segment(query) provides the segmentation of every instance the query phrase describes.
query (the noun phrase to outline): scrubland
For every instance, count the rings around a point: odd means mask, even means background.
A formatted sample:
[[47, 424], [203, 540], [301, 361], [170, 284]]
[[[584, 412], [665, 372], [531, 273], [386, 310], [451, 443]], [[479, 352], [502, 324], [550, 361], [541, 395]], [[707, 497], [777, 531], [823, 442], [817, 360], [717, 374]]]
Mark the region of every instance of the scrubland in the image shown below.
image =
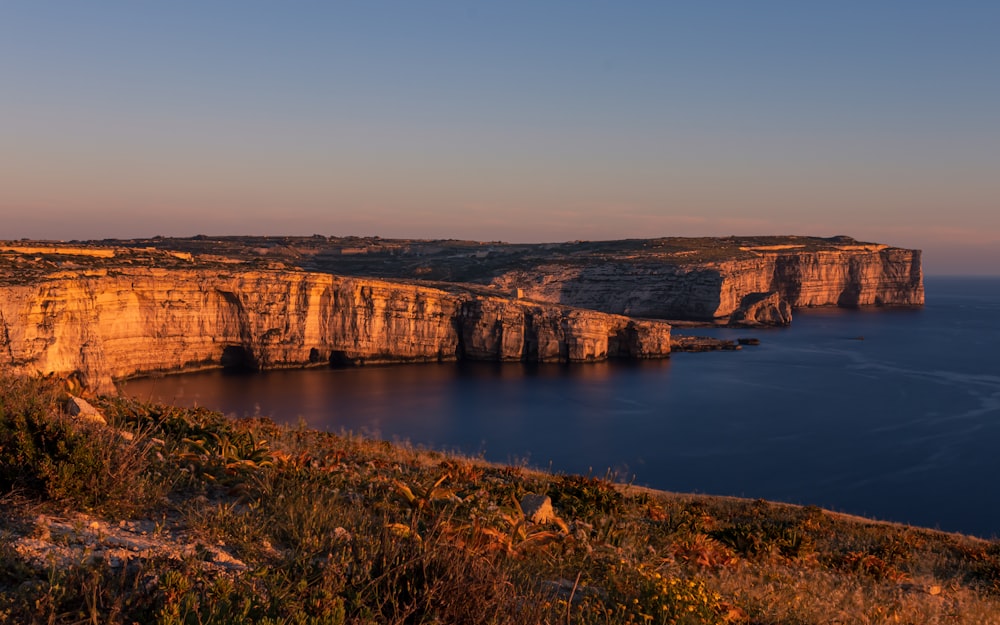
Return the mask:
[[73, 418], [67, 411], [68, 396], [59, 382], [0, 373], [0, 623], [288, 623], [658, 623], [663, 624], [1000, 623], [1000, 546], [994, 541], [848, 517], [813, 508], [738, 499], [653, 492], [593, 476], [558, 475], [357, 437], [275, 425], [267, 420], [233, 420], [215, 412], [141, 403], [123, 398], [94, 399], [108, 423]]

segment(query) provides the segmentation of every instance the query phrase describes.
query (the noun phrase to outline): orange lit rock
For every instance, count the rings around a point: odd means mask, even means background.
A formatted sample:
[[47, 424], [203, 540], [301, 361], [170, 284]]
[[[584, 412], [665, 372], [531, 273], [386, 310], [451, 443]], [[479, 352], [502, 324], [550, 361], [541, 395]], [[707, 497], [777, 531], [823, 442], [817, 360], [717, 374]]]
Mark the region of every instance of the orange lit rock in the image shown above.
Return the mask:
[[345, 363], [354, 364], [443, 361], [457, 358], [538, 361], [596, 361], [610, 357], [653, 358], [670, 354], [670, 325], [659, 321], [637, 321], [618, 315], [440, 289], [400, 282], [291, 271], [162, 270], [164, 269], [120, 269], [96, 275], [61, 275], [24, 284], [0, 287], [0, 362], [24, 371], [75, 377], [89, 390], [111, 393], [115, 380], [143, 374], [232, 366], [263, 369]]
[[792, 320], [792, 307], [776, 292], [769, 293], [752, 293], [744, 296], [738, 308], [730, 315], [729, 323], [735, 325], [751, 326], [758, 325], [783, 326], [789, 325]]
[[[787, 246], [744, 249], [751, 257], [686, 264], [646, 259], [570, 264], [542, 264], [531, 268], [506, 271], [492, 280], [492, 284], [506, 291], [518, 290], [528, 299], [634, 316], [670, 319], [725, 320], [738, 310], [748, 294], [776, 293], [793, 308], [825, 306], [911, 306], [925, 303], [920, 251], [877, 245], [832, 245], [828, 250], [802, 250]], [[776, 315], [780, 325], [783, 315]]]

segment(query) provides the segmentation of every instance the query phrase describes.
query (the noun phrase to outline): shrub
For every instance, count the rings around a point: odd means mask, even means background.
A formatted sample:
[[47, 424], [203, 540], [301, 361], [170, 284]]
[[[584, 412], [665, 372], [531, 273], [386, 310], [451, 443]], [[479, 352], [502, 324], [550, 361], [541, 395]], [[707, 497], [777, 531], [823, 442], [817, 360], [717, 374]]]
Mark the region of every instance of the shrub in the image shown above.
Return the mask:
[[152, 442], [143, 435], [127, 437], [115, 430], [102, 425], [77, 422], [62, 411], [59, 399], [60, 390], [54, 381], [0, 374], [0, 492], [23, 491], [29, 495], [69, 506], [108, 513], [130, 514], [146, 508], [160, 498], [168, 490], [168, 478], [159, 471]]
[[567, 516], [582, 517], [588, 517], [597, 513], [615, 515], [620, 514], [624, 509], [624, 498], [611, 480], [582, 476], [569, 475], [562, 476], [550, 494], [554, 505], [558, 506]]
[[627, 625], [649, 624], [656, 625], [722, 625], [730, 621], [730, 610], [719, 594], [713, 591], [699, 578], [687, 578], [663, 574], [645, 564], [634, 565], [624, 559], [608, 567], [607, 592], [591, 594], [569, 609], [579, 622], [609, 622]]

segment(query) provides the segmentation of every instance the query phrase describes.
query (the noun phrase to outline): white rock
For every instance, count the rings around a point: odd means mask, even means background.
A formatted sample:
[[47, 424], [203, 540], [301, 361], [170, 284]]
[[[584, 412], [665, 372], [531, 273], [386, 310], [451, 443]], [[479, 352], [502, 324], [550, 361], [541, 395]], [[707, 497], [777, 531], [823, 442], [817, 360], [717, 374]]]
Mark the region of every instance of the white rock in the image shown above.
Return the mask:
[[553, 509], [551, 500], [548, 496], [528, 493], [524, 496], [520, 503], [525, 518], [536, 524], [546, 524], [554, 521], [557, 517]]
[[67, 409], [70, 415], [82, 420], [89, 421], [106, 425], [107, 421], [102, 412], [85, 400], [71, 395], [67, 403]]

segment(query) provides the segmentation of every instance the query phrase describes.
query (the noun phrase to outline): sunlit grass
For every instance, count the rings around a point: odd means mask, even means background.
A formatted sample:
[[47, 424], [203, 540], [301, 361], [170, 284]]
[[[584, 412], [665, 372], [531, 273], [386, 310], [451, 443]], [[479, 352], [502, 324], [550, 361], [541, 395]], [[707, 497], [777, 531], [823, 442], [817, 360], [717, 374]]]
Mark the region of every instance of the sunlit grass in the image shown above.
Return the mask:
[[[988, 623], [1000, 621], [1000, 548], [995, 542], [844, 517], [813, 508], [725, 498], [685, 496], [648, 491], [598, 478], [549, 474], [356, 437], [278, 426], [266, 420], [234, 421], [216, 413], [114, 399], [101, 401], [109, 426], [82, 425], [62, 413], [62, 392], [55, 382], [0, 375], [0, 480], [3, 522], [0, 531], [0, 623], [504, 623]], [[89, 551], [64, 534], [47, 536], [34, 516], [40, 513], [70, 517], [85, 510], [79, 533], [92, 518], [111, 526], [147, 518], [153, 528], [144, 538], [162, 545], [162, 550], [121, 563]], [[28, 539], [55, 544], [77, 559], [40, 565], [18, 550]], [[535, 523], [522, 505], [531, 494], [550, 497], [554, 515]]]

